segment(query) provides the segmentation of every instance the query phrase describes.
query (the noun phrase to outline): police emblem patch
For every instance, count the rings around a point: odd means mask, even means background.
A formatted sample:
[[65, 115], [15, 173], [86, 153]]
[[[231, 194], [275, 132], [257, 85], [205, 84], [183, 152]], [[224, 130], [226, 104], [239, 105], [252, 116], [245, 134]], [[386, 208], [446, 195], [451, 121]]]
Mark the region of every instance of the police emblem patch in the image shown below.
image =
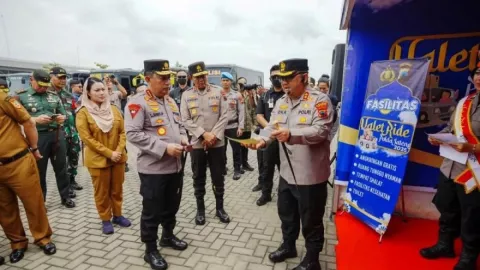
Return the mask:
[[[128, 107], [128, 109], [132, 118], [133, 120], [139, 111], [140, 111], [141, 107], [139, 104], [129, 104]], [[32, 110], [33, 112], [33, 109]]]

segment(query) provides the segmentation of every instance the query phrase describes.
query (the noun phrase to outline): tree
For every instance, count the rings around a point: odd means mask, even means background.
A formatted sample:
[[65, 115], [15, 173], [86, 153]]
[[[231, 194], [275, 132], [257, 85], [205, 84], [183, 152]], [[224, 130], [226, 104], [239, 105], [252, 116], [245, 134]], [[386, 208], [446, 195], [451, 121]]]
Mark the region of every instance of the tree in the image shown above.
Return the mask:
[[61, 64], [54, 62], [50, 62], [52, 63], [45, 64], [41, 67], [44, 67], [42, 68], [48, 71], [52, 68], [55, 67], [59, 67], [60, 65]]
[[107, 64], [103, 64], [95, 62], [94, 63], [98, 68], [102, 69], [106, 69], [110, 66]]
[[176, 62], [175, 67], [178, 68], [186, 68], [186, 66], [184, 66], [177, 61]]

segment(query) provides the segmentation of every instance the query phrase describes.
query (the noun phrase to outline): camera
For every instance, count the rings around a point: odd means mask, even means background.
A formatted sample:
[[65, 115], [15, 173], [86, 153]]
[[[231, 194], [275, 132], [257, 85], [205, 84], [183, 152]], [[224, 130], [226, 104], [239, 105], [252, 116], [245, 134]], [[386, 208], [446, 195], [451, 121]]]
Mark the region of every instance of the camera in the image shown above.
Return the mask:
[[255, 84], [246, 84], [248, 85], [244, 85], [244, 90], [252, 90], [258, 88], [259, 85]]

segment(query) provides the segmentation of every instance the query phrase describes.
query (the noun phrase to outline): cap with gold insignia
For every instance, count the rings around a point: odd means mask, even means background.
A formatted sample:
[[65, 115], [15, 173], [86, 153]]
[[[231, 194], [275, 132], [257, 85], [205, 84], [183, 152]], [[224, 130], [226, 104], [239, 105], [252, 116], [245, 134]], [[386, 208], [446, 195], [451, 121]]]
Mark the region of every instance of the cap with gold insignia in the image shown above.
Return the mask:
[[195, 77], [208, 74], [208, 71], [206, 70], [205, 63], [202, 61], [198, 61], [200, 62], [196, 62], [189, 65], [188, 68], [189, 73], [194, 77]]
[[52, 68], [51, 68], [49, 73], [51, 74], [49, 75], [53, 75], [57, 77], [65, 77], [67, 76], [67, 72], [61, 67], [54, 67]]
[[50, 77], [48, 72], [42, 69], [38, 69], [38, 70], [33, 71], [32, 76], [33, 78], [38, 84], [39, 85], [43, 87], [47, 87], [50, 86]]
[[5, 80], [0, 78], [0, 92], [4, 92], [8, 93], [9, 91], [8, 84]]
[[145, 60], [144, 63], [144, 72], [154, 72], [159, 75], [170, 75], [173, 73], [170, 69], [169, 62], [168, 60], [158, 59], [155, 59], [151, 60]]
[[279, 67], [280, 65], [280, 71], [279, 76], [284, 77], [290, 76], [291, 75], [295, 73], [303, 73], [308, 72], [309, 68], [308, 67], [308, 60], [306, 59], [294, 58], [296, 59], [288, 59], [280, 62]]

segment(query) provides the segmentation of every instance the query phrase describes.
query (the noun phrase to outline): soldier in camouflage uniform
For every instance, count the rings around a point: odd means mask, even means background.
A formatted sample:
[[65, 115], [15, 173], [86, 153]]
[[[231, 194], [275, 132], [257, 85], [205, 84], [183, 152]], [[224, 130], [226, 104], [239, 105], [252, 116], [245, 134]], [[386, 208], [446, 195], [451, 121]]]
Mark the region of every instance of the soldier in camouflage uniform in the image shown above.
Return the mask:
[[[256, 110], [257, 104], [256, 95], [254, 90], [245, 90], [244, 88], [247, 83], [246, 78], [240, 77], [237, 81], [237, 88], [243, 96], [244, 102], [244, 110], [245, 114], [244, 123], [244, 131], [241, 137], [242, 139], [246, 139], [251, 137], [252, 130], [253, 132], [258, 124], [256, 118]], [[242, 157], [241, 155], [242, 168], [241, 173], [244, 173], [246, 169], [246, 171], [253, 171], [254, 169], [249, 165], [248, 160], [248, 148], [242, 147]]]
[[76, 196], [74, 190], [81, 190], [84, 188], [78, 184], [75, 179], [77, 172], [80, 151], [81, 151], [79, 136], [75, 126], [74, 104], [75, 104], [73, 95], [66, 90], [66, 71], [60, 67], [54, 67], [50, 70], [51, 84], [50, 91], [57, 93], [61, 100], [67, 114], [67, 120], [64, 125], [65, 136], [67, 143], [67, 173], [69, 177], [71, 190], [70, 193], [70, 197], [73, 198]]

